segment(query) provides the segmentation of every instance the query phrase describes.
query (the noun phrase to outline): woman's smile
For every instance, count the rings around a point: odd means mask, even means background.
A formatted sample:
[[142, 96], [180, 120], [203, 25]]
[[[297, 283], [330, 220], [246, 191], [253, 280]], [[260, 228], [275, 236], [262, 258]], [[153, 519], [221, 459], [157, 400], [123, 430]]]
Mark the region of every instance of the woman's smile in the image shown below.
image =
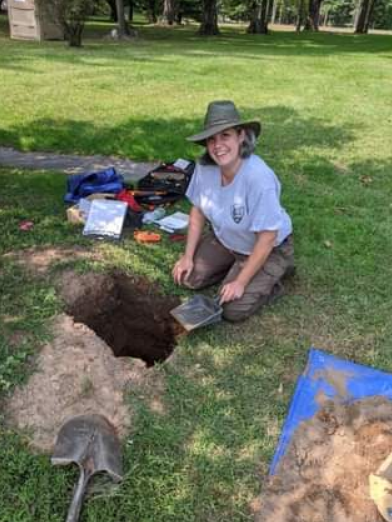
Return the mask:
[[229, 168], [231, 166], [236, 164], [240, 156], [240, 147], [244, 139], [242, 131], [238, 132], [236, 129], [232, 128], [223, 131], [214, 135], [207, 140], [207, 148], [210, 155], [215, 162], [221, 167]]

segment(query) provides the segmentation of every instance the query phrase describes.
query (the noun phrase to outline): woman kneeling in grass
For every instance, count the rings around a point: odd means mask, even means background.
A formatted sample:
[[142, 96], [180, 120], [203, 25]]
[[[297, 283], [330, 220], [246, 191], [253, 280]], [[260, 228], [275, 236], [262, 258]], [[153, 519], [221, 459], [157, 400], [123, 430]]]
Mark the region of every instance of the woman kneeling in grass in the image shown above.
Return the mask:
[[[192, 205], [185, 252], [176, 263], [173, 270], [174, 281], [193, 289], [199, 289], [222, 281], [219, 292], [224, 318], [231, 321], [242, 321], [283, 292], [282, 277], [293, 271], [294, 263], [291, 219], [280, 203], [280, 183], [275, 174], [260, 157], [253, 153], [261, 128], [260, 123], [256, 121], [242, 122], [234, 103], [230, 101], [213, 101], [208, 107], [202, 132], [187, 139], [207, 148], [197, 166], [187, 191], [187, 196]], [[206, 235], [202, 235], [206, 220], [212, 225], [212, 231]]]

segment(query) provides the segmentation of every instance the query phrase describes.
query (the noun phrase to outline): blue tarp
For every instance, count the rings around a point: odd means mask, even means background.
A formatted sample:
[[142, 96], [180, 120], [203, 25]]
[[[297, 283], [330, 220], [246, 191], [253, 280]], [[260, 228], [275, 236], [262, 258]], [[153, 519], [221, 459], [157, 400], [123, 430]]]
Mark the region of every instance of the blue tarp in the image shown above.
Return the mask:
[[392, 400], [392, 375], [375, 369], [337, 358], [320, 350], [312, 348], [309, 352], [308, 362], [304, 373], [299, 377], [278, 444], [270, 468], [270, 475], [274, 474], [279, 460], [284, 454], [294, 432], [300, 423], [313, 417], [320, 407], [320, 403], [316, 400], [322, 395], [330, 399], [334, 398], [346, 402], [377, 395], [382, 396]]

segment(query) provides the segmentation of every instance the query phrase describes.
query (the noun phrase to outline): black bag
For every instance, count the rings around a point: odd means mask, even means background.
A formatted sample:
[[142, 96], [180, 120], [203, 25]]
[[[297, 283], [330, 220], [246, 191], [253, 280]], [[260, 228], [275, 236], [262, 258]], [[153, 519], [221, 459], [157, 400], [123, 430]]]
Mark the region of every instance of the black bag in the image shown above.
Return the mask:
[[138, 203], [150, 206], [155, 206], [173, 203], [182, 199], [185, 195], [188, 186], [195, 168], [195, 161], [188, 161], [186, 167], [182, 168], [174, 164], [178, 162], [167, 163], [163, 163], [148, 173], [145, 177], [138, 181], [137, 188], [134, 195]]

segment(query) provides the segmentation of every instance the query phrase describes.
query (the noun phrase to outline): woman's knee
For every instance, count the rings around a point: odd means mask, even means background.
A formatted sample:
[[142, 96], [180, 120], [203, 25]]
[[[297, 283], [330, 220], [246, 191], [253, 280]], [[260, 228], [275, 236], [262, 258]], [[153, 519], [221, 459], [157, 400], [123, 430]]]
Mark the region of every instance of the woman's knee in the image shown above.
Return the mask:
[[208, 286], [208, 285], [204, 279], [197, 274], [191, 274], [187, 279], [183, 281], [183, 285], [187, 288], [191, 290], [198, 290]]
[[269, 303], [270, 297], [266, 295], [262, 295], [256, 300], [236, 300], [223, 304], [223, 318], [230, 322], [240, 322], [245, 320], [258, 311], [263, 307]]
[[236, 322], [246, 321], [245, 320], [252, 315], [253, 311], [248, 308], [241, 307], [235, 306], [235, 302], [231, 302], [223, 305], [223, 318], [227, 321], [235, 323]]

